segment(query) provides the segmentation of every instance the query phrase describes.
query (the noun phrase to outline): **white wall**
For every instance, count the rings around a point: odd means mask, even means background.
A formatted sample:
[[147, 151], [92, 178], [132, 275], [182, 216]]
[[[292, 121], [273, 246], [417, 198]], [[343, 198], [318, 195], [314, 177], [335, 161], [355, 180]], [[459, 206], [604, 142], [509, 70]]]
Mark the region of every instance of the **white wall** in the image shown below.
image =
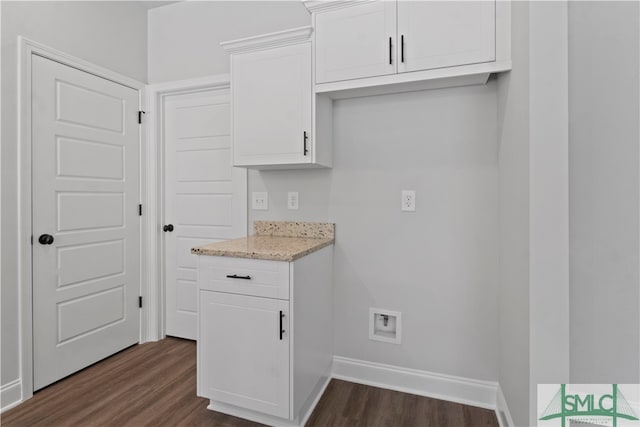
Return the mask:
[[17, 226], [17, 113], [17, 35], [23, 36], [142, 81], [146, 81], [147, 34], [146, 7], [135, 2], [17, 2], [3, 1], [1, 21], [2, 89], [2, 145], [2, 213], [1, 342], [1, 381], [3, 385], [20, 378], [18, 325]]
[[640, 383], [640, 331], [639, 240], [639, 211], [640, 71], [640, 14], [638, 2], [571, 2], [569, 6], [570, 98], [570, 160], [571, 278], [571, 381], [577, 383]]
[[301, 1], [196, 1], [176, 4], [149, 10], [149, 65], [148, 82], [154, 83], [220, 74], [229, 73], [229, 63], [228, 56], [220, 46], [220, 42], [288, 29], [311, 24], [310, 16]]
[[499, 325], [500, 336], [499, 345], [499, 382], [512, 418], [516, 425], [527, 425], [529, 419], [529, 234], [529, 2], [512, 2], [512, 56], [513, 68], [511, 72], [502, 74], [498, 77], [498, 114], [500, 193], [500, 248]]
[[530, 425], [537, 424], [537, 384], [569, 383], [569, 286], [568, 165], [568, 57], [567, 2], [542, 2], [534, 1], [529, 4], [529, 86], [529, 133], [530, 137], [529, 156], [529, 189], [530, 199], [529, 214], [530, 246], [530, 335], [529, 339], [530, 405]]
[[[337, 223], [334, 270], [335, 355], [485, 380], [497, 380], [497, 286], [498, 187], [495, 82], [488, 85], [345, 100], [334, 103], [334, 168], [330, 171], [315, 172], [309, 177], [307, 171], [267, 171], [250, 173], [249, 191], [267, 191], [272, 198], [269, 211], [251, 211], [249, 219], [326, 220]], [[399, 346], [368, 340], [368, 314], [370, 306], [403, 312], [403, 343]], [[417, 191], [417, 212], [411, 213], [400, 212], [401, 189], [412, 189]], [[285, 204], [287, 191], [300, 191], [301, 212], [288, 211]]]
[[513, 2], [512, 7], [512, 41], [513, 71], [499, 77], [500, 171], [501, 196], [500, 203], [501, 231], [500, 266], [500, 382], [510, 414], [516, 425], [536, 425], [537, 383], [566, 383], [569, 379], [569, 328], [568, 143], [568, 47], [566, 2]]
[[[335, 269], [336, 355], [486, 380], [497, 380], [498, 189], [496, 84], [481, 86], [336, 101], [334, 112], [334, 169], [326, 170], [249, 172], [249, 191], [269, 191], [269, 212], [250, 211], [250, 219], [294, 219], [337, 222]], [[246, 4], [185, 2], [149, 11], [149, 77], [151, 81], [196, 77], [228, 71], [228, 58], [217, 45], [221, 41], [309, 24], [309, 15], [299, 2], [265, 2]], [[369, 341], [367, 329], [368, 307], [386, 308], [403, 312], [403, 343], [399, 346]], [[417, 190], [417, 213], [400, 213], [400, 193], [403, 188]], [[286, 191], [300, 192], [300, 211], [286, 211]]]

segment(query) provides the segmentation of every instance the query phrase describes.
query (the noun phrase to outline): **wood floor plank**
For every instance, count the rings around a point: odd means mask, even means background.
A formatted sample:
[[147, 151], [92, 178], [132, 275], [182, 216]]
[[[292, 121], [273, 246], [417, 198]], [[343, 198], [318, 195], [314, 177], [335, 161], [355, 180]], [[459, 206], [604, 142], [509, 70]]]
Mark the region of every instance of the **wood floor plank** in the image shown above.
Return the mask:
[[[168, 338], [161, 341], [134, 346], [83, 370], [36, 393], [32, 399], [0, 415], [0, 425], [5, 426], [32, 426], [77, 427], [108, 426], [129, 427], [186, 426], [255, 427], [259, 424], [205, 409], [209, 401], [196, 396], [196, 350], [194, 342], [175, 338]], [[467, 426], [498, 427], [494, 411], [338, 380], [332, 380], [307, 423], [307, 427], [352, 427], [356, 426], [377, 427], [463, 427]]]

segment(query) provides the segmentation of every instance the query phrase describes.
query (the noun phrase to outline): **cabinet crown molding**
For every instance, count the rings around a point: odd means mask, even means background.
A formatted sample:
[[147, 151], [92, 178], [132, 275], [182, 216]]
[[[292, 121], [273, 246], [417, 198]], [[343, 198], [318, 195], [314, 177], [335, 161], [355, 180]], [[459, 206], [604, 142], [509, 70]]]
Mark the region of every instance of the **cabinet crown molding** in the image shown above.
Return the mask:
[[304, 0], [303, 3], [309, 12], [315, 13], [357, 5], [362, 3], [375, 1], [373, 0]]
[[313, 30], [313, 26], [305, 26], [292, 29], [244, 38], [220, 43], [224, 50], [231, 54], [245, 52], [262, 50], [309, 41]]

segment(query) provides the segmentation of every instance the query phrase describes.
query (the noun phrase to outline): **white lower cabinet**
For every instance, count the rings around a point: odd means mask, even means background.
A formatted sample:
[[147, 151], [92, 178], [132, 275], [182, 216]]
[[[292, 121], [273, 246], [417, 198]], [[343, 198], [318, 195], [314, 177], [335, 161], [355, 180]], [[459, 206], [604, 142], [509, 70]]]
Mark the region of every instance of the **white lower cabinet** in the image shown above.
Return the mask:
[[332, 270], [333, 246], [329, 246], [291, 262], [223, 257], [202, 255], [198, 257], [198, 290], [197, 391], [199, 396], [211, 399], [209, 409], [271, 425], [302, 426], [329, 379], [333, 352], [332, 289]]
[[289, 301], [201, 290], [200, 295], [201, 331], [198, 343], [199, 351], [204, 357], [198, 375], [201, 381], [201, 394], [213, 400], [223, 402], [259, 412], [285, 418], [289, 418], [289, 381], [290, 343], [288, 327]]

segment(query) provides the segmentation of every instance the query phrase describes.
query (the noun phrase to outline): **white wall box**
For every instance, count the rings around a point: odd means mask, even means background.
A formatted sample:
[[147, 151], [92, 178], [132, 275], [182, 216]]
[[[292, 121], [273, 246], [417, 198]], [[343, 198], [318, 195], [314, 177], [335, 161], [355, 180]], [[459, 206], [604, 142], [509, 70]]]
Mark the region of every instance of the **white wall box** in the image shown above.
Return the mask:
[[[316, 109], [331, 109], [330, 101], [317, 100], [313, 94], [312, 75], [312, 64], [311, 27], [302, 27], [290, 30], [222, 43], [223, 47], [231, 56], [232, 123], [233, 157], [234, 166], [262, 169], [281, 169], [331, 166], [331, 131], [321, 136], [315, 126]], [[323, 120], [325, 127], [330, 124]]]
[[[208, 256], [199, 256], [198, 266], [199, 310], [197, 352], [197, 394], [211, 400], [210, 409], [270, 425], [303, 426], [330, 379], [333, 350], [332, 303], [332, 270], [333, 246], [329, 246], [291, 262]], [[251, 279], [228, 278], [234, 275]]]
[[304, 4], [313, 13], [315, 76], [315, 92], [328, 94], [334, 99], [474, 84], [484, 84], [491, 73], [510, 70], [510, 5], [508, 1], [485, 0], [456, 2], [446, 1], [308, 1]]

